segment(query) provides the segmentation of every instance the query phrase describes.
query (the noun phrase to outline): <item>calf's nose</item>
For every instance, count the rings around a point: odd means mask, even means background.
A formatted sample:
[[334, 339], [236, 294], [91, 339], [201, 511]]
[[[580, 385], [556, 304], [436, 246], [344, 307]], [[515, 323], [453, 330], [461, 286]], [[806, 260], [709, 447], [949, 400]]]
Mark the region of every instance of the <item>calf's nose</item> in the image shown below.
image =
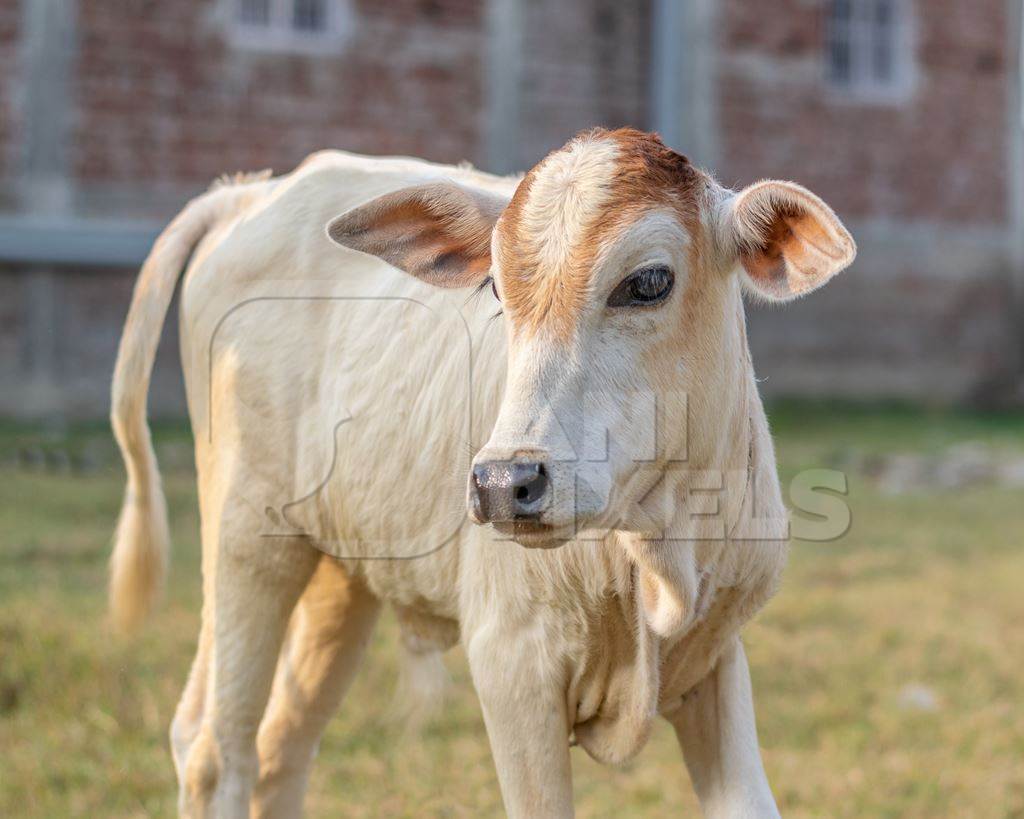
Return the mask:
[[481, 522], [504, 522], [538, 518], [542, 510], [549, 486], [548, 474], [544, 464], [539, 462], [505, 461], [490, 461], [474, 465], [470, 485], [470, 501], [475, 518]]

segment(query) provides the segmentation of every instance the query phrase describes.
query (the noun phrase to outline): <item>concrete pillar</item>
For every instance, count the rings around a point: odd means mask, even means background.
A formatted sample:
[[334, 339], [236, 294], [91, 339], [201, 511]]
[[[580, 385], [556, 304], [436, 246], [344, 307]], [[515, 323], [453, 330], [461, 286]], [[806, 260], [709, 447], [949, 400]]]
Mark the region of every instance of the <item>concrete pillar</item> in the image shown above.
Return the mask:
[[1009, 253], [1014, 297], [1010, 325], [1016, 332], [1014, 355], [1017, 379], [1015, 400], [1024, 403], [1024, 3], [1020, 0], [1008, 0], [1010, 41], [1009, 52], [1011, 63], [1008, 86], [1009, 96], [1009, 114], [1007, 126], [1009, 196], [1010, 200]]
[[651, 8], [651, 63], [650, 96], [651, 128], [661, 136], [665, 143], [679, 150], [683, 150], [683, 62], [682, 55], [685, 45], [681, 38], [685, 28], [683, 19], [686, 14], [685, 5], [675, 0], [653, 0]]
[[[21, 211], [51, 218], [68, 214], [73, 206], [69, 147], [72, 133], [73, 103], [71, 85], [75, 36], [76, 4], [73, 0], [22, 0], [22, 74], [24, 86], [24, 138], [20, 159], [19, 198]], [[23, 304], [25, 328], [20, 346], [24, 389], [19, 401], [19, 415], [58, 415], [64, 410], [63, 373], [60, 364], [61, 274], [53, 269], [29, 269], [24, 270]]]
[[508, 173], [523, 170], [519, 140], [522, 109], [521, 84], [522, 80], [524, 6], [523, 0], [488, 0], [486, 17], [487, 33], [487, 58], [485, 96], [487, 106], [484, 157], [485, 170], [496, 173]]
[[651, 41], [652, 49], [651, 105], [653, 126], [670, 146], [688, 155], [695, 162], [715, 171], [719, 159], [717, 125], [715, 64], [718, 46], [717, 13], [717, 0], [653, 0]]
[[26, 210], [50, 214], [70, 209], [70, 144], [73, 110], [71, 82], [75, 36], [76, 4], [73, 0], [22, 0], [23, 32], [22, 55], [24, 86], [24, 112], [25, 134], [22, 153], [22, 179], [23, 205]]

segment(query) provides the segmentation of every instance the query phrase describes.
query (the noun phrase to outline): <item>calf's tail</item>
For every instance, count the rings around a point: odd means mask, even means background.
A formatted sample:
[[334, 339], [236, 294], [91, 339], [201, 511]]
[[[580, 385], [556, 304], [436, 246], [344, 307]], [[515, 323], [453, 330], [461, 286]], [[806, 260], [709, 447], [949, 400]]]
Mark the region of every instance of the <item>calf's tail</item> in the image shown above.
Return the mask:
[[237, 189], [225, 185], [193, 200], [161, 234], [140, 270], [118, 351], [112, 385], [111, 423], [127, 470], [127, 483], [110, 562], [109, 605], [113, 621], [121, 630], [132, 630], [146, 618], [162, 588], [169, 549], [169, 536], [166, 504], [147, 420], [147, 395], [156, 352], [166, 314], [177, 283], [195, 247], [232, 202]]

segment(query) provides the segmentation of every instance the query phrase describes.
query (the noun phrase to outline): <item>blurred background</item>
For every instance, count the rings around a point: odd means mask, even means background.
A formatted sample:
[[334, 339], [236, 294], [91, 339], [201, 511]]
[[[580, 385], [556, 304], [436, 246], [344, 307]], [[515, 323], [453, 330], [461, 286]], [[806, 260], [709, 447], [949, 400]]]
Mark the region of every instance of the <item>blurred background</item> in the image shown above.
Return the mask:
[[[598, 124], [651, 130], [735, 187], [769, 176], [799, 181], [824, 197], [851, 228], [861, 248], [856, 267], [823, 292], [785, 311], [754, 310], [751, 322], [755, 356], [768, 395], [914, 400], [931, 404], [1001, 405], [1024, 402], [1024, 134], [1021, 117], [1020, 3], [1015, 0], [761, 0], [174, 0], [0, 0], [0, 261], [4, 294], [0, 324], [0, 412], [21, 416], [106, 414], [108, 375], [135, 273], [155, 234], [183, 203], [223, 172], [269, 168], [285, 174], [312, 151], [330, 146], [375, 154], [407, 154], [505, 172], [525, 170], [580, 129]], [[174, 344], [165, 345], [150, 404], [155, 415], [181, 415], [184, 407]]]
[[[799, 181], [830, 202], [859, 242], [856, 265], [822, 291], [784, 309], [749, 306], [754, 359], [775, 428], [783, 478], [822, 465], [847, 473], [853, 526], [835, 543], [795, 543], [787, 585], [747, 633], [765, 758], [784, 813], [791, 816], [1024, 816], [1024, 503], [1024, 153], [1021, 0], [22, 0], [0, 0], [0, 687], [0, 815], [145, 815], [173, 814], [175, 787], [165, 734], [194, 649], [200, 602], [195, 493], [172, 308], [149, 399], [169, 493], [175, 549], [166, 603], [138, 643], [112, 641], [104, 620], [104, 565], [124, 479], [105, 424], [113, 359], [136, 273], [156, 234], [186, 201], [222, 173], [269, 168], [285, 174], [312, 151], [332, 147], [374, 154], [407, 154], [504, 173], [525, 170], [583, 127], [628, 125], [653, 131], [734, 188], [767, 176]], [[394, 624], [386, 620], [355, 690], [325, 739], [311, 793], [312, 816], [500, 815], [497, 785], [464, 662], [454, 658], [451, 707], [413, 743], [390, 721], [387, 692], [395, 675]], [[671, 734], [659, 729], [647, 750], [625, 770], [608, 771], [576, 758], [580, 816], [661, 816], [696, 809]]]

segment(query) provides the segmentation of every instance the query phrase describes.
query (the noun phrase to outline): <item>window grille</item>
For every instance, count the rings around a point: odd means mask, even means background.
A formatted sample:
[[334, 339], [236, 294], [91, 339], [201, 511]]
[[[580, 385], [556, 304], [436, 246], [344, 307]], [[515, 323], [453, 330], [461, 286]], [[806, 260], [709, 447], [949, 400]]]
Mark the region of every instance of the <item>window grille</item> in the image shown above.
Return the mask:
[[833, 88], [855, 95], [884, 97], [901, 96], [908, 86], [911, 51], [909, 40], [906, 0], [829, 0], [826, 33], [826, 58], [827, 80]]
[[349, 0], [224, 0], [228, 3], [230, 40], [235, 47], [261, 50], [307, 52], [335, 52], [350, 26]]

